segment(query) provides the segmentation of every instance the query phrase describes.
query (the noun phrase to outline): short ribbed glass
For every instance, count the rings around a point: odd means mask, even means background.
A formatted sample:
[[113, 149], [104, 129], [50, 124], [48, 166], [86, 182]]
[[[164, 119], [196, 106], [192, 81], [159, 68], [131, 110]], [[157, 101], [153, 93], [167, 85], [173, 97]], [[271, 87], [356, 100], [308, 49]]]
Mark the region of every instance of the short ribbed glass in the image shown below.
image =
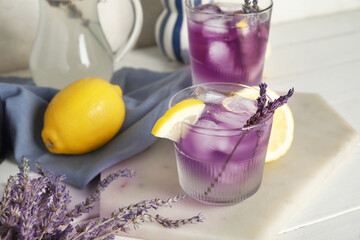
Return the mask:
[[[232, 117], [236, 121], [237, 117], [247, 119], [250, 113], [242, 112], [237, 113], [229, 112], [224, 106], [224, 101], [221, 96], [225, 98], [245, 94], [241, 97], [235, 97], [235, 102], [231, 103], [237, 105], [236, 101], [244, 101], [246, 97], [251, 97], [254, 103], [259, 91], [254, 88], [243, 85], [230, 83], [206, 83], [192, 86], [179, 92], [170, 100], [169, 107], [173, 106], [180, 101], [191, 98], [202, 99], [205, 95], [215, 99], [205, 100], [206, 107], [198, 122], [194, 126], [183, 121], [181, 129], [181, 137], [179, 141], [174, 143], [179, 178], [179, 182], [184, 191], [193, 198], [204, 203], [214, 205], [231, 205], [247, 199], [259, 189], [262, 179], [266, 154], [272, 123], [272, 114], [261, 123], [250, 127], [234, 127], [241, 122], [233, 122]], [[221, 121], [230, 122], [219, 128], [216, 124], [222, 125]]]

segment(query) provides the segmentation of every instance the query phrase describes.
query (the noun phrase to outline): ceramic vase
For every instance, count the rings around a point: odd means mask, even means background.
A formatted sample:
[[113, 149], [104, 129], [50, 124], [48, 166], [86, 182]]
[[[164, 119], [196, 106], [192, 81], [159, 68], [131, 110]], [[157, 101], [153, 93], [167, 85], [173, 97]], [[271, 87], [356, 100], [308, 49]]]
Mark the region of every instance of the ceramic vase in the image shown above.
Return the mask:
[[171, 60], [183, 63], [189, 63], [189, 56], [188, 35], [186, 18], [185, 13], [185, 0], [161, 0], [164, 8], [157, 20], [156, 24], [155, 33], [156, 43], [163, 53], [166, 56]]

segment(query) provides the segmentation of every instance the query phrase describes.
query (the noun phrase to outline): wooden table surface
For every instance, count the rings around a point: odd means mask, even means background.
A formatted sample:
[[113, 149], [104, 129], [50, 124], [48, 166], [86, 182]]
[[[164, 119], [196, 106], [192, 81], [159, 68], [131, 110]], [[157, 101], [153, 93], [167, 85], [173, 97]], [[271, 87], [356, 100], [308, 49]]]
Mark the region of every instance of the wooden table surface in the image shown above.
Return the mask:
[[[357, 10], [275, 25], [271, 26], [271, 53], [265, 64], [264, 79], [273, 90], [280, 91], [286, 91], [293, 86], [297, 92], [318, 93], [355, 129], [360, 133], [360, 110], [358, 106], [360, 99], [359, 91], [360, 87], [360, 9]], [[279, 240], [311, 239], [318, 240], [340, 239], [353, 240], [360, 239], [360, 142], [354, 152], [328, 179], [313, 198], [295, 218], [292, 222], [288, 223], [278, 235]], [[134, 50], [126, 56], [121, 63], [116, 65], [117, 69], [124, 66], [144, 68], [159, 71], [169, 71], [178, 69], [185, 66], [180, 64], [168, 61], [160, 52], [157, 47]], [[3, 187], [9, 175], [14, 175], [17, 171], [16, 165], [8, 160], [6, 160], [0, 164], [0, 188]], [[70, 189], [77, 200], [88, 194], [95, 187], [93, 183], [83, 190]], [[16, 72], [19, 76], [28, 75], [28, 71]]]

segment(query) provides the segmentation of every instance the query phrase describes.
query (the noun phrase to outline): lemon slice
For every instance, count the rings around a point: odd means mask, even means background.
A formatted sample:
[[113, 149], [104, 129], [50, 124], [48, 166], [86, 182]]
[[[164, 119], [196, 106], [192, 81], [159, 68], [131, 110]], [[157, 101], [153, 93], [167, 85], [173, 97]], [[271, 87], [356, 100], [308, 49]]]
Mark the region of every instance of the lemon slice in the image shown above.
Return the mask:
[[[294, 119], [290, 108], [288, 104], [284, 104], [284, 105], [277, 109], [273, 117], [273, 121], [271, 133], [269, 141], [267, 153], [266, 158], [266, 162], [274, 161], [285, 155], [290, 148], [293, 141], [294, 135]], [[237, 95], [251, 99], [256, 99], [260, 94], [250, 89], [245, 88], [235, 93]], [[267, 95], [273, 100], [279, 97], [277, 93], [270, 89], [267, 89]], [[258, 87], [254, 87], [258, 89]]]
[[205, 108], [205, 104], [201, 100], [197, 99], [187, 99], [178, 103], [167, 111], [155, 124], [151, 132], [154, 136], [162, 138], [166, 138], [176, 142], [180, 139], [181, 131], [181, 123], [184, 122], [191, 124], [195, 124]]
[[[293, 115], [290, 108], [288, 104], [284, 104], [284, 105], [277, 109], [276, 110], [273, 119], [272, 128], [268, 146], [266, 158], [266, 162], [270, 162], [278, 159], [287, 153], [290, 148], [293, 141], [294, 135], [294, 120]], [[267, 94], [273, 99], [277, 98], [280, 96], [273, 91], [268, 89]]]
[[255, 90], [251, 88], [244, 88], [234, 93], [235, 96], [239, 96], [250, 99], [255, 100], [259, 97], [259, 87], [255, 86], [253, 88], [257, 89]]

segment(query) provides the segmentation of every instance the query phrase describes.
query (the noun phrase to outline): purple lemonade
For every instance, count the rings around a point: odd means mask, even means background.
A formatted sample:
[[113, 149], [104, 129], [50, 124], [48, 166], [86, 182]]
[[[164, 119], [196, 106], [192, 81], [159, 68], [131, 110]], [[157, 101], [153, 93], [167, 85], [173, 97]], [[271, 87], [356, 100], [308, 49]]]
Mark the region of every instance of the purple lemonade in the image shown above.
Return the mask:
[[258, 90], [243, 85], [223, 83], [196, 85], [186, 89], [174, 96], [170, 104], [172, 106], [179, 102], [188, 98], [196, 98], [202, 100], [206, 105], [202, 114], [194, 126], [183, 122], [182, 125], [181, 138], [175, 145], [177, 164], [180, 184], [184, 191], [192, 197], [202, 202], [215, 205], [230, 205], [241, 201], [253, 195], [258, 189], [261, 183], [272, 121], [272, 116], [261, 123], [251, 127], [243, 128], [246, 122], [257, 110], [257, 102]]
[[245, 13], [243, 4], [238, 3], [215, 1], [215, 3], [203, 4], [208, 1], [202, 1], [203, 5], [196, 5], [197, 1], [187, 0], [187, 15], [190, 57], [193, 79], [194, 84], [209, 82], [228, 82], [239, 83], [252, 86], [257, 85], [261, 82], [265, 56], [269, 33], [271, 10], [272, 3], [271, 0], [261, 2], [267, 2], [268, 6], [261, 7], [255, 12]]

